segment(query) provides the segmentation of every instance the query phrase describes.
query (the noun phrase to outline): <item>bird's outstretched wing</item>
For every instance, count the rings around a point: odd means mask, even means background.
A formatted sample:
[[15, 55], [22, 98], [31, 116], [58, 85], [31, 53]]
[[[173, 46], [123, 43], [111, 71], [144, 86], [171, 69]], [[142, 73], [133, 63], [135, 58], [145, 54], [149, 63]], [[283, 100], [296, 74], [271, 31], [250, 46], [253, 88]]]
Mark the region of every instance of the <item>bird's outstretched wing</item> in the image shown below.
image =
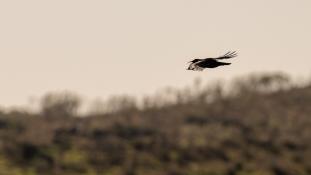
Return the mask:
[[237, 52], [236, 51], [232, 52], [230, 51], [228, 52], [224, 55], [216, 58], [214, 59], [219, 59], [219, 60], [223, 59], [227, 59], [232, 58], [237, 56]]

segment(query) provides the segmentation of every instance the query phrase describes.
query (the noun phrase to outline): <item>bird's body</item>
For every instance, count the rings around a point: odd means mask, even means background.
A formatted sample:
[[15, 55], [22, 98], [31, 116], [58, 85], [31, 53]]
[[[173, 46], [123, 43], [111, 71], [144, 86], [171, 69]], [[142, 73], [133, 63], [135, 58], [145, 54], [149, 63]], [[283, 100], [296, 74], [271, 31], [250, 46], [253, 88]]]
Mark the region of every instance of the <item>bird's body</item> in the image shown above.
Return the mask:
[[191, 63], [188, 68], [188, 70], [201, 71], [205, 69], [206, 68], [215, 68], [220, 66], [229, 65], [232, 63], [221, 62], [217, 60], [226, 59], [232, 58], [237, 56], [236, 52], [229, 52], [224, 55], [220, 57], [214, 58], [196, 59], [193, 60], [188, 63]]

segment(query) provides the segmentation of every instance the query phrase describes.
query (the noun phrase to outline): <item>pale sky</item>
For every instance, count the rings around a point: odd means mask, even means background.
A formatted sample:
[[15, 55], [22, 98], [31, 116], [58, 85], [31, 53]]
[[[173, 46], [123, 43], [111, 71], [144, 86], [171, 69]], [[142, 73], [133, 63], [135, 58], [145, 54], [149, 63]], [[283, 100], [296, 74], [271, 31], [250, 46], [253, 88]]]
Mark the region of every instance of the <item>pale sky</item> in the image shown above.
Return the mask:
[[[200, 77], [205, 83], [217, 79], [229, 80], [234, 77], [252, 72], [277, 71], [284, 71], [296, 76], [311, 76], [311, 0], [151, 0], [26, 0], [0, 0], [0, 78], [1, 82], [0, 93], [0, 106], [5, 107], [27, 104], [30, 97], [40, 97], [48, 91], [70, 90], [77, 93], [88, 99], [105, 98], [114, 94], [130, 94], [134, 95], [151, 94], [158, 89], [168, 86], [177, 87], [182, 87], [191, 83], [196, 77]], [[232, 59], [232, 65], [202, 72], [193, 72], [185, 70], [187, 66], [186, 62], [193, 58], [216, 57], [230, 50], [235, 50], [239, 51], [239, 57]]]

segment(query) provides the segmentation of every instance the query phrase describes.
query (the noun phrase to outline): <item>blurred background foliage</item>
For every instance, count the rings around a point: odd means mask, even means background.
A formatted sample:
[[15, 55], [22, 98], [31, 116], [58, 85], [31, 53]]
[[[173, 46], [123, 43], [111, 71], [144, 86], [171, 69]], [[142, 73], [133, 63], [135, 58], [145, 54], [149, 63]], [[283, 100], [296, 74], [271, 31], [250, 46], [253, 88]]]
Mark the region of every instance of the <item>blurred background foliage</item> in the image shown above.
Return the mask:
[[153, 96], [148, 96], [139, 101], [133, 96], [115, 96], [105, 101], [96, 100], [87, 114], [78, 113], [82, 99], [72, 92], [50, 93], [41, 98], [40, 112], [31, 112], [24, 110], [0, 110], [0, 174], [10, 175], [149, 175], [311, 175], [311, 82], [295, 83], [288, 75], [281, 73], [270, 73], [268, 74], [255, 74], [239, 78], [229, 85], [225, 86], [221, 82], [205, 85], [198, 79], [190, 86], [183, 89], [167, 88]]

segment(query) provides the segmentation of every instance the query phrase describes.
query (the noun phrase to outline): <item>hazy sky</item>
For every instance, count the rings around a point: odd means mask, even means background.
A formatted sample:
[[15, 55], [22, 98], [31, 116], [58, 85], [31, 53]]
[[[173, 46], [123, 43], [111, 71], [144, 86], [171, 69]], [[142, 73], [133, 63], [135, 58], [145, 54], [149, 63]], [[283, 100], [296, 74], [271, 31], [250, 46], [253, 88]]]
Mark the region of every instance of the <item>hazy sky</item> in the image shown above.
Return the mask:
[[[49, 91], [62, 90], [71, 90], [91, 99], [99, 97], [104, 98], [112, 94], [132, 94], [137, 95], [154, 93], [159, 88], [167, 86], [177, 87], [186, 85], [191, 83], [195, 77], [200, 77], [206, 82], [216, 79], [223, 79], [228, 80], [235, 76], [257, 71], [274, 71], [282, 70], [297, 76], [311, 76], [311, 0], [305, 0], [166, 0], [52, 0], [48, 1], [38, 0], [1, 0], [0, 5], [0, 106], [7, 106], [27, 104], [29, 97], [39, 97]], [[196, 72], [186, 71], [186, 63], [190, 58], [216, 56], [235, 49], [239, 52], [239, 57], [232, 60], [233, 65], [203, 72]]]

